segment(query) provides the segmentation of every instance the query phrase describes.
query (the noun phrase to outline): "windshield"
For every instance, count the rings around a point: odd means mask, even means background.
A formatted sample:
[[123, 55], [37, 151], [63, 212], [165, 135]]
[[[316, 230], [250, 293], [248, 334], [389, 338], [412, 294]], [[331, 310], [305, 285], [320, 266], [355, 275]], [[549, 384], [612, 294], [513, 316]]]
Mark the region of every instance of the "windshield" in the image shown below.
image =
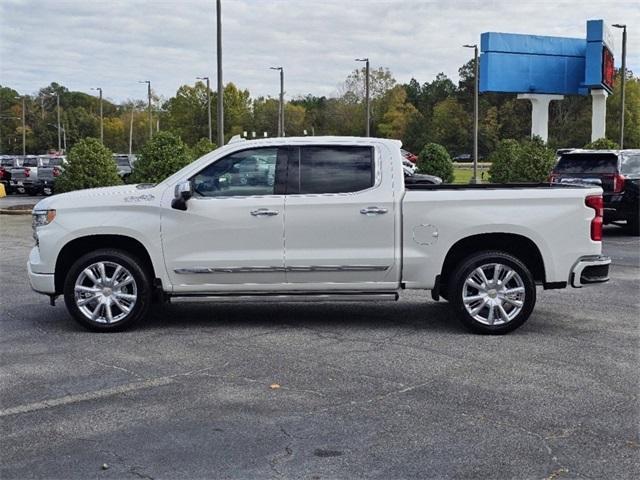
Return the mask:
[[37, 167], [38, 165], [38, 159], [36, 158], [28, 158], [24, 160], [23, 165], [25, 167]]
[[640, 152], [636, 153], [630, 154], [622, 154], [621, 171], [622, 174], [640, 174]]
[[50, 158], [48, 162], [48, 165], [51, 166], [59, 166], [63, 165], [63, 159], [61, 158]]
[[14, 159], [0, 159], [0, 166], [4, 166], [5, 167], [14, 165]]
[[116, 157], [116, 162], [118, 166], [130, 166], [130, 164], [129, 160], [127, 156], [120, 156]]
[[604, 173], [606, 174], [617, 173], [618, 159], [616, 153], [602, 153], [598, 154], [592, 153], [571, 153], [562, 155], [558, 163], [554, 169], [554, 173], [586, 174], [596, 173], [600, 174]]

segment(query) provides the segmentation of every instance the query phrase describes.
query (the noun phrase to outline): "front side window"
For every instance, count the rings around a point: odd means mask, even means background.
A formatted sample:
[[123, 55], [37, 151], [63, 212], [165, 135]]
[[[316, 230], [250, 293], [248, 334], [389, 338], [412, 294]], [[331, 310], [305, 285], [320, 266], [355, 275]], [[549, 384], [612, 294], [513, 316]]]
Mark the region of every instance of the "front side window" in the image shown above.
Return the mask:
[[211, 197], [222, 197], [268, 195], [273, 195], [275, 191], [276, 168], [278, 157], [278, 148], [261, 148], [257, 149], [245, 150], [233, 153], [211, 164], [197, 174], [192, 179], [193, 190], [196, 196]]
[[301, 148], [299, 171], [299, 193], [306, 194], [343, 193], [356, 192], [370, 188], [374, 183], [374, 164], [372, 147], [326, 146], [311, 146]]

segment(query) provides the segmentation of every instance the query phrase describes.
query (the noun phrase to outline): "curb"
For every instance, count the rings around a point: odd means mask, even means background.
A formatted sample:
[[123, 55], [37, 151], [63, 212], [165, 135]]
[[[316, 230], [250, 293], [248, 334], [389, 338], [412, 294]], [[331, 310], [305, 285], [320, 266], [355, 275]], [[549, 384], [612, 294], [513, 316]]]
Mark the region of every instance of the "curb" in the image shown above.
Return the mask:
[[32, 210], [3, 209], [0, 209], [0, 215], [30, 215], [32, 212]]

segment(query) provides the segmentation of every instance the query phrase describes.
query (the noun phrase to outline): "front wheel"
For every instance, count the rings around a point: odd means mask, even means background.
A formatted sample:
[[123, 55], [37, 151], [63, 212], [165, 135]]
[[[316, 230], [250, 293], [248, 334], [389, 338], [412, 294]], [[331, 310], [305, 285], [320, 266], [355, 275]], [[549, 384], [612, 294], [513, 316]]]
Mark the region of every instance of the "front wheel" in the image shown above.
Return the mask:
[[95, 331], [119, 331], [127, 328], [147, 314], [151, 303], [152, 295], [151, 281], [138, 259], [124, 251], [112, 249], [100, 249], [84, 255], [73, 264], [66, 277], [64, 285], [64, 299], [68, 310], [75, 320], [87, 329]]
[[530, 271], [519, 259], [505, 252], [489, 251], [472, 255], [459, 264], [452, 277], [448, 290], [450, 301], [456, 311], [461, 322], [473, 332], [487, 334], [505, 334], [519, 327], [527, 321], [534, 307], [536, 299], [536, 291], [534, 279]]

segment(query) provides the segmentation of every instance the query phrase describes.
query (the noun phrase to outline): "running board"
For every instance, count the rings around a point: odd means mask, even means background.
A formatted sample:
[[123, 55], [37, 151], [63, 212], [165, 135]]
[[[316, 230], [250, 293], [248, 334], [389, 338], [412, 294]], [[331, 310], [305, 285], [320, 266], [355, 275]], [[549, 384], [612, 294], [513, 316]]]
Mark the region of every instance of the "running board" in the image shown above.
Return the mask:
[[364, 292], [334, 293], [330, 294], [324, 293], [311, 293], [302, 292], [298, 293], [281, 293], [283, 294], [270, 293], [266, 294], [262, 293], [251, 294], [235, 293], [171, 296], [171, 303], [215, 302], [234, 302], [238, 303], [245, 302], [338, 302], [387, 301], [397, 301], [399, 297], [398, 292]]

